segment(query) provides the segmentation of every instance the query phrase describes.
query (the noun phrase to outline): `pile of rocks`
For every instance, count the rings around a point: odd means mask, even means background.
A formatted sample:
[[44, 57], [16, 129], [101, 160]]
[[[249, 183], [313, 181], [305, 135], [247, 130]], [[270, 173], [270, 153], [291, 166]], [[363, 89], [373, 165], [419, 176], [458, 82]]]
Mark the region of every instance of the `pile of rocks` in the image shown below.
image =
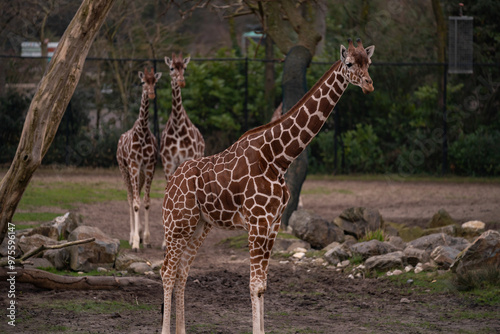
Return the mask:
[[[72, 241], [96, 238], [93, 242], [57, 249], [44, 250], [38, 257], [27, 260], [33, 263], [30, 267], [41, 268], [54, 268], [60, 270], [69, 270], [81, 272], [88, 272], [94, 270], [102, 272], [115, 269], [123, 273], [128, 272], [146, 274], [154, 274], [154, 270], [158, 270], [162, 263], [151, 263], [147, 260], [137, 256], [120, 252], [120, 240], [107, 236], [100, 228], [84, 225], [81, 218], [75, 214], [69, 212], [64, 215], [56, 218], [52, 221], [31, 229], [20, 230], [16, 231], [16, 258], [43, 245], [47, 246], [67, 243]], [[7, 253], [7, 237], [0, 247], [0, 256], [5, 257]]]
[[[313, 260], [305, 260], [324, 265], [329, 265], [341, 270], [350, 265], [350, 260], [354, 258], [363, 263], [353, 269], [358, 272], [358, 277], [362, 276], [361, 271], [367, 270], [388, 271], [389, 275], [399, 274], [405, 271], [444, 270], [451, 269], [461, 271], [491, 265], [500, 268], [500, 233], [494, 230], [484, 231], [484, 223], [474, 221], [458, 226], [444, 210], [440, 210], [431, 220], [427, 230], [422, 231], [423, 236], [407, 242], [402, 239], [394, 229], [385, 224], [378, 211], [365, 208], [349, 208], [331, 222], [304, 210], [299, 210], [293, 213], [290, 219], [291, 232], [301, 240], [277, 240], [275, 247], [276, 252], [291, 252], [293, 261], [304, 261], [305, 253], [312, 248], [323, 250], [323, 261]], [[366, 234], [377, 230], [384, 231], [385, 241], [374, 240], [359, 242]]]

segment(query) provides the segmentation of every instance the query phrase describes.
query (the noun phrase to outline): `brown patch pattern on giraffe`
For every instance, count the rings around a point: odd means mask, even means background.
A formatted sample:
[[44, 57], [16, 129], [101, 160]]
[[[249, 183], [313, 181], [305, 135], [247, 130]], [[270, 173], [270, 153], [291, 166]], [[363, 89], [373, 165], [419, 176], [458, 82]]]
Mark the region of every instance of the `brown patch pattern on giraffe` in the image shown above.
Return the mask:
[[[264, 334], [264, 293], [266, 289], [269, 258], [279, 228], [282, 213], [289, 199], [289, 193], [284, 180], [284, 174], [289, 166], [306, 147], [321, 128], [349, 83], [359, 84], [365, 91], [373, 90], [371, 80], [366, 77], [358, 78], [356, 73], [368, 73], [368, 63], [346, 64], [345, 57], [352, 57], [351, 47], [319, 80], [307, 94], [286, 114], [268, 124], [247, 132], [235, 143], [221, 153], [188, 161], [181, 165], [171, 177], [165, 191], [162, 213], [165, 230], [166, 254], [161, 272], [164, 288], [164, 312], [162, 334], [170, 333], [171, 297], [175, 290], [176, 310], [176, 333], [185, 333], [184, 304], [184, 290], [190, 266], [199, 248], [209, 231], [214, 227], [247, 230], [250, 256], [250, 293], [252, 304], [253, 333]], [[364, 49], [359, 42], [355, 52], [365, 52], [369, 59], [373, 51], [372, 47]]]

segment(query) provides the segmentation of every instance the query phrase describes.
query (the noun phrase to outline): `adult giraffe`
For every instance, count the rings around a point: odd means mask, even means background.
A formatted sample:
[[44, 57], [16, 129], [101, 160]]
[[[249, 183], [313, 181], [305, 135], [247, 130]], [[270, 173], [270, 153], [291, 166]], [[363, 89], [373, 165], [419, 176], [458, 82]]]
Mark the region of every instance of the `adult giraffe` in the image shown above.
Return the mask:
[[130, 130], [121, 135], [118, 144], [116, 155], [120, 170], [127, 188], [127, 195], [129, 204], [130, 222], [130, 231], [129, 242], [135, 251], [139, 250], [140, 238], [139, 233], [140, 223], [139, 219], [140, 199], [140, 192], [145, 185], [144, 191], [145, 225], [143, 236], [143, 245], [150, 246], [149, 240], [150, 236], [149, 227], [149, 212], [151, 183], [153, 178], [157, 157], [157, 148], [156, 139], [149, 128], [149, 99], [155, 99], [155, 85], [161, 76], [160, 72], [155, 74], [152, 68], [150, 72], [145, 68], [144, 73], [139, 70], [138, 74], [142, 84], [142, 95], [139, 116]]
[[164, 289], [164, 309], [162, 334], [170, 333], [171, 294], [175, 287], [176, 311], [176, 334], [185, 333], [184, 305], [184, 291], [189, 269], [199, 247], [213, 226], [229, 229], [244, 229], [248, 231], [250, 259], [250, 292], [251, 296], [254, 334], [264, 334], [264, 294], [266, 287], [269, 259], [280, 224], [280, 218], [289, 198], [289, 193], [284, 180], [284, 174], [289, 166], [318, 133], [349, 83], [360, 86], [365, 94], [374, 90], [368, 71], [374, 46], [364, 49], [359, 38], [357, 48], [350, 39], [348, 50], [342, 44], [340, 52], [341, 59], [337, 61], [287, 114], [268, 124], [249, 131], [225, 151], [215, 155], [189, 161], [180, 166], [172, 176], [166, 189], [162, 211], [165, 230], [166, 254], [161, 273]]
[[184, 72], [191, 57], [182, 58], [182, 53], [178, 56], [172, 53], [172, 59], [165, 57], [165, 62], [170, 70], [172, 93], [172, 110], [165, 127], [161, 134], [160, 147], [160, 154], [163, 166], [165, 176], [167, 181], [181, 163], [194, 158], [199, 158], [204, 155], [205, 145], [203, 137], [198, 129], [190, 120], [182, 104], [181, 88], [185, 88]]

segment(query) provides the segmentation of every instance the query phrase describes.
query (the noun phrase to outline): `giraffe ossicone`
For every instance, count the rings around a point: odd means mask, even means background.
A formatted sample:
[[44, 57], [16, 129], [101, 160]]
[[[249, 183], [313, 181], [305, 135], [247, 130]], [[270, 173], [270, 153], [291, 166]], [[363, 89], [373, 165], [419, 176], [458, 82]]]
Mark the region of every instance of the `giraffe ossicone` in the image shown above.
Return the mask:
[[250, 256], [250, 293], [252, 305], [253, 334], [264, 334], [264, 293], [266, 289], [269, 259], [279, 228], [282, 213], [289, 199], [289, 192], [285, 183], [284, 174], [289, 166], [319, 132], [349, 83], [360, 86], [365, 93], [373, 91], [373, 83], [368, 73], [374, 47], [363, 48], [360, 39], [356, 48], [349, 39], [349, 48], [341, 47], [341, 59], [334, 64], [289, 112], [270, 123], [246, 132], [240, 139], [221, 153], [188, 161], [181, 165], [171, 177], [166, 189], [162, 209], [166, 246], [165, 257], [161, 272], [164, 289], [164, 309], [162, 334], [170, 333], [170, 321], [173, 291], [175, 291], [176, 311], [176, 333], [185, 333], [184, 304], [184, 290], [190, 266], [199, 248], [213, 226], [228, 229], [243, 229], [247, 230]]
[[149, 72], [146, 67], [144, 72], [139, 71], [138, 75], [141, 81], [142, 85], [141, 105], [138, 118], [131, 129], [121, 135], [118, 143], [116, 156], [121, 174], [127, 188], [127, 196], [129, 205], [130, 225], [130, 230], [129, 243], [136, 252], [140, 246], [140, 238], [139, 231], [141, 226], [139, 218], [140, 202], [140, 194], [144, 185], [144, 220], [143, 243], [146, 247], [150, 247], [149, 217], [150, 195], [150, 191], [156, 163], [157, 159], [157, 145], [155, 137], [149, 128], [149, 100], [155, 98], [155, 85], [162, 75], [161, 71], [155, 74], [152, 68]]

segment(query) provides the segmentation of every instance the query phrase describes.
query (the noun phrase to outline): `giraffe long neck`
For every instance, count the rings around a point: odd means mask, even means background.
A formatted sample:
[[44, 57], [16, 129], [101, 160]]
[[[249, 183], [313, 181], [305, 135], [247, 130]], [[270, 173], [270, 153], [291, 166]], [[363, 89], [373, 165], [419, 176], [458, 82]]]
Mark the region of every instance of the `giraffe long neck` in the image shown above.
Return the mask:
[[141, 129], [144, 131], [149, 128], [149, 99], [148, 92], [145, 88], [142, 92], [141, 105], [139, 114], [138, 123]]
[[172, 80], [172, 111], [170, 116], [174, 121], [178, 121], [182, 116], [184, 112], [185, 112], [182, 104], [182, 100], [181, 89], [175, 80]]
[[251, 141], [255, 140], [261, 144], [261, 151], [267, 161], [272, 164], [283, 174], [289, 166], [305, 149], [322, 127], [338, 101], [349, 84], [345, 76], [346, 71], [344, 65], [338, 60], [321, 78], [286, 115], [276, 121], [250, 131], [241, 138], [247, 138]]

